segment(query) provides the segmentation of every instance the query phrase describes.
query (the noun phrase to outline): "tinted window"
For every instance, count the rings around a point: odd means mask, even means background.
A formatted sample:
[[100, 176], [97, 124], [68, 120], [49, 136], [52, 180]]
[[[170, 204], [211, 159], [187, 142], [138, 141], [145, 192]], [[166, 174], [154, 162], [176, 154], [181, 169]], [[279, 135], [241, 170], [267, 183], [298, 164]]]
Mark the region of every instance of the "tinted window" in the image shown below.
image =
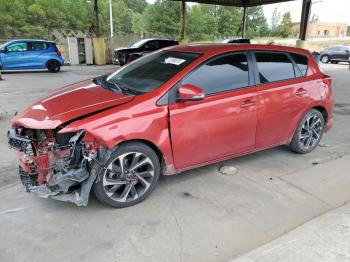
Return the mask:
[[295, 78], [294, 66], [286, 54], [282, 53], [256, 52], [255, 55], [261, 83], [265, 83], [279, 81], [288, 79]]
[[197, 58], [201, 54], [184, 52], [166, 51], [160, 51], [162, 52], [157, 52], [139, 59], [121, 69], [107, 78], [107, 81], [118, 86], [130, 89], [139, 92], [148, 92], [158, 87], [164, 83], [179, 72]]
[[332, 52], [336, 51], [340, 51], [340, 47], [330, 47], [330, 48], [326, 50], [328, 51], [332, 51]]
[[27, 45], [27, 43], [16, 43], [8, 45], [6, 49], [7, 49], [8, 52], [21, 52], [26, 51], [28, 50]]
[[30, 50], [35, 51], [45, 50], [47, 49], [49, 45], [48, 43], [40, 42], [31, 42], [31, 46]]
[[248, 65], [247, 58], [245, 54], [229, 54], [231, 55], [226, 55], [216, 58], [201, 66], [184, 79], [182, 83], [185, 84], [191, 84], [199, 87], [203, 89], [206, 94], [211, 94], [221, 92], [249, 86], [249, 80]]
[[302, 74], [302, 76], [305, 76], [307, 72], [308, 66], [308, 59], [307, 57], [303, 55], [295, 54], [292, 53], [290, 54], [297, 65]]
[[159, 45], [159, 41], [155, 40], [151, 41], [145, 44], [145, 49], [150, 50], [156, 50], [160, 48]]

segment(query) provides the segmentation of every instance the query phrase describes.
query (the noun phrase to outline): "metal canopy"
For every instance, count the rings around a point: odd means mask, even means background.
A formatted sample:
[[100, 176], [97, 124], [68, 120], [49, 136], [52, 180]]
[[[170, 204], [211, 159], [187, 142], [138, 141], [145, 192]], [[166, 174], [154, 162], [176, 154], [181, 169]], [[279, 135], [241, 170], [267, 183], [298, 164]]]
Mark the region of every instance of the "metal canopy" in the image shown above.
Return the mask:
[[291, 1], [295, 1], [293, 0], [174, 0], [172, 1], [177, 1], [192, 2], [205, 4], [224, 5], [228, 6], [245, 7], [259, 6], [262, 5], [277, 3]]

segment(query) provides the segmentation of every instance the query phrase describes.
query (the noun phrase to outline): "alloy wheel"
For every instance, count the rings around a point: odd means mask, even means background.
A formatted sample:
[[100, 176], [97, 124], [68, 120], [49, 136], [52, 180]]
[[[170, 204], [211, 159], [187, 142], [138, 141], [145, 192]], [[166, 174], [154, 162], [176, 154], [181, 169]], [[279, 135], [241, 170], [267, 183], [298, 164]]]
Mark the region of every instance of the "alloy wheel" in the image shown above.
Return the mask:
[[300, 132], [299, 139], [301, 146], [306, 150], [307, 150], [315, 146], [319, 141], [321, 137], [323, 130], [323, 124], [321, 118], [316, 115], [313, 115], [306, 119], [306, 120], [303, 124]]
[[102, 185], [106, 194], [111, 200], [123, 203], [136, 200], [146, 193], [152, 184], [154, 177], [154, 166], [150, 158], [144, 154], [139, 152], [128, 152], [117, 157], [111, 161], [111, 162], [104, 172], [102, 179]]

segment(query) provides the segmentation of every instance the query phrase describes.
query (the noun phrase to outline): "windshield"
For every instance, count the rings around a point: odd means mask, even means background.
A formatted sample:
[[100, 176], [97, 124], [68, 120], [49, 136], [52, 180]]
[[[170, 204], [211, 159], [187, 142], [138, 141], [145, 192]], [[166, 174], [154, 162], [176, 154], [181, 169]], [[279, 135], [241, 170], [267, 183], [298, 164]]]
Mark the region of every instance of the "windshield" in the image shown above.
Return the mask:
[[134, 93], [144, 93], [149, 92], [157, 88], [167, 81], [200, 56], [200, 54], [196, 53], [170, 51], [162, 50], [164, 51], [157, 52], [139, 59], [111, 75], [107, 77], [106, 81], [119, 89], [132, 91]]
[[130, 47], [135, 48], [141, 47], [144, 43], [145, 43], [149, 41], [149, 39], [145, 39], [141, 40], [135, 43]]

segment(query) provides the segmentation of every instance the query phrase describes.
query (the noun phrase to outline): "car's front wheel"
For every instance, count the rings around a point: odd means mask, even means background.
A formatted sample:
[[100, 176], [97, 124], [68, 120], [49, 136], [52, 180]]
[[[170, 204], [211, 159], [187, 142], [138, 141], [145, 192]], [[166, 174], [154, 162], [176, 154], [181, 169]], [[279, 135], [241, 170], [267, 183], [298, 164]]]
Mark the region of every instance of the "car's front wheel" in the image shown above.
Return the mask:
[[314, 150], [319, 143], [323, 135], [325, 127], [325, 120], [321, 112], [315, 109], [308, 111], [300, 122], [297, 128], [290, 144], [290, 148], [294, 151], [298, 153], [303, 154], [308, 153]]
[[101, 170], [94, 184], [94, 191], [96, 196], [101, 202], [110, 206], [120, 208], [132, 206], [144, 200], [154, 189], [160, 176], [160, 163], [157, 154], [149, 147], [143, 143], [133, 142], [120, 145], [114, 152], [113, 152], [103, 168]]
[[61, 65], [58, 61], [54, 60], [50, 60], [49, 62], [48, 60], [47, 67], [48, 71], [54, 73], [56, 73], [60, 71]]

